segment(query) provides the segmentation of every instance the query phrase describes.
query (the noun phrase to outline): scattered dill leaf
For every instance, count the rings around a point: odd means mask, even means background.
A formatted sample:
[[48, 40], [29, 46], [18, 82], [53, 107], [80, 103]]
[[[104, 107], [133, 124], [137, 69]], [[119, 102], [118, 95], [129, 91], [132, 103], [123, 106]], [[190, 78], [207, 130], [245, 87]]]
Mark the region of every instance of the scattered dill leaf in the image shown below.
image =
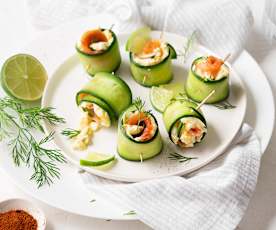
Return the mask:
[[70, 139], [74, 138], [75, 137], [80, 134], [80, 130], [70, 129], [72, 128], [67, 128], [65, 129], [60, 133], [65, 136], [66, 136]]
[[227, 101], [224, 101], [222, 102], [214, 104], [211, 104], [214, 106], [219, 109], [223, 110], [237, 108], [235, 107], [237, 106], [233, 105]]
[[187, 40], [184, 46], [184, 48], [183, 53], [182, 51], [179, 55], [178, 53], [178, 56], [183, 56], [184, 60], [185, 63], [186, 61], [186, 60], [188, 56], [188, 55], [192, 48], [196, 39], [196, 31], [193, 31], [191, 35], [188, 38], [187, 36]]
[[132, 210], [128, 212], [123, 214], [124, 215], [136, 215], [136, 212], [133, 210]]
[[189, 157], [176, 153], [170, 153], [168, 157], [170, 160], [178, 161], [179, 163], [188, 162], [193, 159], [197, 159], [197, 157]]

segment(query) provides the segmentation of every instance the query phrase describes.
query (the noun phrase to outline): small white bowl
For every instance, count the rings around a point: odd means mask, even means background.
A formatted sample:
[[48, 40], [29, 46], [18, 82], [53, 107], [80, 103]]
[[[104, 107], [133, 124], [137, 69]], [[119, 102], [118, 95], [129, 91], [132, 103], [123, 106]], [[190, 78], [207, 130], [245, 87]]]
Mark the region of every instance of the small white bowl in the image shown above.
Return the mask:
[[36, 229], [40, 230], [44, 230], [46, 226], [46, 219], [44, 214], [42, 210], [35, 205], [30, 201], [23, 199], [10, 199], [0, 202], [0, 213], [6, 212], [12, 210], [22, 210], [28, 212], [31, 216], [32, 214], [33, 218], [37, 220], [38, 228]]

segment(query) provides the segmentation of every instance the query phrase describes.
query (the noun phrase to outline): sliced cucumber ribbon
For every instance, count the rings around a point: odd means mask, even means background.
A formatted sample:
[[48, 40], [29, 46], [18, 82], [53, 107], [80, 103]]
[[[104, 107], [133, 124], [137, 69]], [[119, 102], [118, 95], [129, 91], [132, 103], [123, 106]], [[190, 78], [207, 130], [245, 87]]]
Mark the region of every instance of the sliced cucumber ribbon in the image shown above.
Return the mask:
[[151, 116], [150, 117], [155, 124], [153, 125], [156, 125], [156, 130], [155, 132], [149, 140], [143, 141], [141, 140], [137, 141], [133, 136], [129, 136], [126, 132], [125, 127], [125, 121], [124, 119], [126, 114], [133, 111], [133, 107], [132, 106], [126, 110], [121, 116], [119, 120], [117, 149], [120, 156], [125, 159], [133, 161], [137, 161], [146, 160], [151, 158], [155, 156], [161, 152], [163, 145], [161, 136], [158, 129], [158, 125], [157, 121], [153, 115], [149, 113], [147, 116]]
[[201, 57], [196, 59], [195, 59], [191, 66], [186, 83], [185, 88], [187, 95], [193, 100], [197, 102], [201, 102], [203, 100], [215, 89], [215, 93], [205, 102], [208, 103], [216, 103], [226, 99], [228, 97], [229, 93], [229, 75], [228, 75], [217, 80], [211, 80], [205, 79], [201, 76], [200, 76], [193, 70], [193, 66], [201, 59], [205, 57]]
[[[172, 133], [173, 129], [177, 122], [186, 117], [193, 117], [197, 118], [201, 121], [202, 121], [206, 128], [207, 128], [207, 124], [205, 119], [201, 111], [196, 109], [197, 104], [194, 103], [187, 100], [177, 100], [168, 105], [163, 114], [163, 119], [165, 126], [166, 129], [172, 142], [175, 143], [175, 141], [172, 137]], [[182, 124], [181, 127], [176, 131], [180, 132], [183, 126]], [[205, 135], [203, 135], [201, 139], [202, 140], [203, 139]]]
[[127, 84], [121, 79], [119, 77], [109, 73], [98, 73], [76, 94], [76, 102], [78, 106], [81, 101], [87, 99], [87, 95], [90, 95], [89, 99], [97, 104], [109, 113], [111, 117], [116, 118], [131, 104], [132, 100], [132, 96], [131, 91]]

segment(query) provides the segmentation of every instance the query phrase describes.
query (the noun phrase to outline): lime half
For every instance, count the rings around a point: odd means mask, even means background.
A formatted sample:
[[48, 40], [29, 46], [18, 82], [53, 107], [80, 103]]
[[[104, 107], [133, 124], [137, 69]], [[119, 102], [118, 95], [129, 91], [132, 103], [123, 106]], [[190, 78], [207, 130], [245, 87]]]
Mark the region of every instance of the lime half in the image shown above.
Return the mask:
[[80, 165], [85, 166], [99, 166], [107, 164], [116, 159], [114, 155], [110, 155], [99, 153], [91, 153], [84, 159], [80, 159]]
[[46, 71], [41, 63], [34, 57], [30, 55], [26, 54], [18, 54], [13, 56], [6, 60], [2, 67], [1, 72], [1, 84], [6, 93], [18, 99], [28, 101], [34, 101], [40, 99], [43, 93], [44, 88], [47, 81], [47, 75]]
[[135, 53], [140, 53], [142, 50], [146, 42], [150, 39], [150, 35], [151, 29], [148, 27], [142, 27], [133, 32], [128, 39], [126, 45], [126, 51], [132, 52]]
[[164, 111], [167, 106], [171, 101], [174, 98], [176, 98], [184, 93], [184, 84], [182, 83], [173, 83], [169, 84], [161, 85], [157, 87], [153, 86], [151, 89], [150, 94], [150, 100], [152, 105], [156, 110], [160, 112], [164, 112]]

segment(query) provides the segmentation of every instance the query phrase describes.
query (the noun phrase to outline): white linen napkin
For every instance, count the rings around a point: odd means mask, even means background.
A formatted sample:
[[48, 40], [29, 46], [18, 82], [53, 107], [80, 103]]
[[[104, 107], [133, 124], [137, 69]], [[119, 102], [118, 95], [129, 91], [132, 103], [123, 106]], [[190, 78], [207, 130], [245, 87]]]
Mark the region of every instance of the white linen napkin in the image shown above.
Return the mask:
[[50, 28], [67, 21], [84, 16], [95, 15], [99, 13], [108, 13], [116, 17], [119, 22], [115, 27], [118, 32], [128, 32], [132, 31], [143, 23], [152, 27], [153, 29], [174, 32], [188, 37], [193, 31], [197, 31], [197, 38], [199, 42], [222, 56], [226, 56], [230, 52], [233, 59], [241, 52], [250, 32], [253, 21], [251, 10], [247, 4], [247, 0], [243, 1], [235, 0], [199, 0], [195, 1], [191, 0], [150, 0], [119, 0], [115, 1], [111, 0], [61, 0], [57, 1], [43, 0], [27, 0], [32, 21], [34, 26], [38, 29], [45, 29]]
[[[261, 154], [260, 145], [253, 131], [248, 125], [244, 124], [236, 138], [225, 154], [208, 165], [185, 178], [179, 176], [137, 183], [122, 183], [104, 179], [87, 173], [80, 174], [89, 191], [96, 197], [101, 197], [129, 210], [134, 210], [140, 220], [155, 229], [168, 230], [189, 229], [193, 230], [202, 229], [235, 229], [243, 215], [256, 184]], [[109, 13], [115, 16], [119, 21], [116, 30], [120, 32], [129, 32], [144, 23], [156, 29], [174, 32], [187, 36], [196, 30], [198, 41], [223, 56], [230, 52], [234, 58], [241, 52], [250, 32], [253, 21], [251, 11], [246, 1], [234, 0], [199, 0], [195, 1], [189, 0], [150, 0], [122, 0], [118, 1], [106, 0], [99, 1], [93, 0], [61, 0], [57, 1], [41, 0], [27, 0], [34, 26], [38, 29], [47, 29], [75, 18], [103, 13]]]
[[228, 150], [220, 157], [204, 168], [195, 172], [187, 178], [176, 176], [136, 183], [121, 183], [105, 179], [86, 173], [80, 174], [85, 184], [92, 194], [92, 197], [101, 198], [118, 205], [126, 210], [131, 210], [135, 211], [139, 219], [154, 229], [163, 230], [199, 230], [211, 229], [216, 230], [224, 230], [235, 229], [243, 216], [256, 183], [261, 155], [260, 144], [253, 130], [246, 124], [244, 124]]

